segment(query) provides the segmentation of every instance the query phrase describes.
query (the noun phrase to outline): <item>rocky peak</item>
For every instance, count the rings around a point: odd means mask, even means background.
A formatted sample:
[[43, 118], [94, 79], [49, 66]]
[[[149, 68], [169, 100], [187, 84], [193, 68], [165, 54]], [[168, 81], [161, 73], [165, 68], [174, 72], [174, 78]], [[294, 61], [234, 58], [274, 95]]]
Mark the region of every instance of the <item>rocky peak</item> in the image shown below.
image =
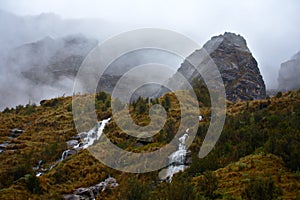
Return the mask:
[[[246, 40], [241, 36], [234, 33], [227, 32], [222, 35], [212, 37], [203, 47], [208, 53], [220, 71], [225, 87], [227, 99], [231, 101], [241, 101], [255, 99], [264, 99], [266, 96], [266, 91], [264, 82], [259, 70], [257, 62], [247, 46]], [[201, 50], [197, 50], [189, 56], [182, 64], [178, 71], [183, 75], [191, 82], [195, 79], [201, 79], [200, 75], [194, 68], [189, 61], [193, 62], [199, 60], [199, 67], [204, 66], [205, 63], [201, 57]]]
[[250, 52], [250, 51], [247, 46], [246, 40], [241, 36], [234, 33], [226, 32], [223, 35], [215, 36], [210, 39], [203, 47], [204, 48], [210, 53], [211, 53], [215, 50], [221, 46], [230, 46], [238, 49], [242, 51], [245, 51]]

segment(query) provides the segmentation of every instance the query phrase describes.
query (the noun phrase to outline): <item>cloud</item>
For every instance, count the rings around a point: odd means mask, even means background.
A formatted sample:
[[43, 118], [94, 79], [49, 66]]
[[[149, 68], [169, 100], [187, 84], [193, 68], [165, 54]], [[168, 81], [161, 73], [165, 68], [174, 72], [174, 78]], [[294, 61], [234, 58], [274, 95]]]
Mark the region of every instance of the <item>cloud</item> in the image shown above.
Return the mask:
[[[163, 1], [159, 0], [146, 1], [134, 0], [88, 0], [1, 0], [0, 5], [0, 9], [19, 15], [38, 15], [41, 13], [57, 13], [61, 18], [54, 18], [48, 22], [43, 24], [39, 24], [39, 17], [26, 17], [25, 21], [19, 21], [20, 24], [15, 24], [15, 21], [8, 21], [2, 18], [2, 23], [0, 23], [0, 43], [1, 48], [6, 45], [20, 45], [24, 42], [33, 42], [49, 34], [54, 37], [58, 37], [75, 32], [81, 32], [90, 36], [97, 37], [100, 41], [110, 37], [117, 33], [138, 28], [151, 27], [168, 29], [182, 33], [190, 37], [202, 45], [213, 36], [229, 31], [241, 34], [247, 40], [248, 46], [259, 63], [259, 67], [266, 83], [268, 89], [277, 87], [277, 80], [279, 68], [281, 63], [287, 60], [294, 54], [300, 50], [300, 2], [297, 0], [277, 1], [267, 0], [263, 1], [259, 0], [244, 1], [236, 0], [219, 1], [219, 0], [202, 1], [194, 0], [167, 0]], [[0, 82], [3, 85], [17, 85], [1, 77]], [[21, 25], [23, 28], [30, 27], [30, 29], [21, 34], [16, 33]], [[94, 18], [99, 20], [86, 20], [83, 24], [82, 20], [67, 20], [68, 19], [80, 19]], [[38, 24], [40, 29], [30, 26], [30, 20]], [[20, 95], [28, 91], [21, 88], [17, 88]], [[2, 65], [0, 69], [1, 74], [5, 74], [5, 70]], [[11, 36], [8, 43], [7, 36]], [[75, 26], [80, 22], [81, 26]], [[42, 30], [42, 32], [36, 30]]]

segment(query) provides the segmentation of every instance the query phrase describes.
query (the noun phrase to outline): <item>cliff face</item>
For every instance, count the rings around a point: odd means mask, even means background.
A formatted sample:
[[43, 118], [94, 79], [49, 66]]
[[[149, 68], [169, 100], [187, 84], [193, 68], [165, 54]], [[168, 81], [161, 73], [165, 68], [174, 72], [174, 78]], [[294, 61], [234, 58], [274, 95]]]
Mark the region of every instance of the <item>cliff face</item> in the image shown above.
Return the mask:
[[292, 90], [300, 88], [300, 78], [299, 80], [300, 74], [300, 52], [298, 52], [298, 53], [291, 58], [291, 59], [281, 64], [281, 68], [280, 69], [278, 78], [279, 90]]
[[[266, 91], [264, 82], [255, 59], [248, 48], [245, 40], [242, 36], [226, 32], [225, 34], [213, 37], [206, 43], [203, 47], [208, 53], [218, 68], [222, 77], [225, 86], [227, 99], [234, 102], [255, 99], [264, 99], [266, 96]], [[183, 75], [191, 82], [195, 79], [201, 79], [199, 75], [187, 60], [193, 60], [197, 59], [201, 60], [199, 51], [194, 51], [181, 66], [178, 71]], [[205, 63], [199, 63], [199, 68]]]

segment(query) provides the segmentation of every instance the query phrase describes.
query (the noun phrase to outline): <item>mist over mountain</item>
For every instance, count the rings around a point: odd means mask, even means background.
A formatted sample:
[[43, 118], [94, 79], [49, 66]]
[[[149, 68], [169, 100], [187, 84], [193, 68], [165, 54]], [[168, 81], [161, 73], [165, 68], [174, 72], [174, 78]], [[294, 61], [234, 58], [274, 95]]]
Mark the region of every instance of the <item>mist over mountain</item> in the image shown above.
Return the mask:
[[300, 87], [300, 52], [299, 52], [293, 56], [292, 57], [292, 58], [287, 61], [282, 63], [279, 72], [278, 81], [279, 87], [278, 89], [283, 91], [290, 90], [299, 89]]
[[56, 39], [48, 37], [33, 43], [25, 44], [10, 50], [5, 57], [1, 61], [1, 84], [0, 91], [2, 95], [0, 102], [1, 108], [13, 106], [20, 104], [33, 103], [38, 103], [41, 99], [64, 95], [71, 95], [72, 93], [74, 78], [82, 62], [86, 56], [98, 43], [96, 39], [88, 39], [82, 35], [72, 35]]
[[223, 1], [217, 0], [206, 1], [192, 0], [185, 1], [97, 0], [0, 0], [0, 200], [57, 199], [74, 200], [85, 199], [126, 200], [167, 199], [171, 200], [222, 199], [270, 200], [275, 199], [300, 199], [300, 78], [300, 52], [293, 56], [300, 48], [300, 0], [285, 1], [261, 0], [242, 1], [238, 0]]
[[[11, 57], [13, 51], [18, 52], [19, 47], [24, 48], [24, 45], [31, 43], [38, 43], [46, 38], [56, 40], [56, 39], [80, 34], [89, 39], [94, 38], [100, 43], [113, 35], [130, 29], [140, 27], [133, 22], [117, 23], [119, 20], [112, 21], [109, 19], [89, 19], [85, 18], [81, 19], [65, 19], [53, 13], [44, 13], [37, 15], [20, 16], [1, 10], [0, 11], [0, 55], [1, 91], [9, 91], [4, 94], [12, 93], [13, 89], [21, 94], [11, 94], [7, 96], [6, 100], [1, 100], [0, 109], [9, 106], [14, 106], [21, 103], [26, 103], [36, 101], [31, 95], [18, 99], [23, 94], [31, 88], [30, 90], [39, 93], [45, 93], [44, 98], [63, 95], [65, 90], [54, 90], [47, 88], [47, 92], [37, 91], [31, 85], [41, 81], [47, 73], [43, 73], [42, 70], [37, 70], [35, 76], [33, 75], [36, 69], [35, 65], [30, 67], [25, 63], [12, 66], [6, 61], [7, 57]], [[277, 88], [274, 82], [274, 69], [268, 66], [280, 66], [273, 63], [281, 62], [278, 59], [284, 57], [285, 51], [279, 52], [282, 46], [290, 45], [291, 42], [288, 41], [284, 43], [280, 40], [276, 40], [279, 46], [276, 52], [277, 57], [273, 59], [272, 52], [265, 49], [270, 49], [267, 43], [263, 44], [266, 45], [261, 47], [254, 43], [262, 40], [258, 36], [249, 34], [247, 38], [259, 64], [260, 71], [264, 77], [267, 88]], [[148, 52], [152, 58], [142, 58], [140, 53], [136, 53], [135, 59], [130, 58], [132, 63], [126, 61], [125, 64], [120, 61], [115, 63], [116, 70], [110, 70], [115, 72], [123, 68], [128, 70], [130, 65], [146, 63], [143, 59], [150, 60], [157, 57], [160, 53]], [[104, 77], [104, 82], [103, 86], [105, 91], [111, 91], [115, 83], [118, 79], [119, 75], [113, 77], [113, 82], [105, 81], [110, 77]], [[81, 63], [83, 58], [75, 57], [74, 59], [70, 57], [60, 63], [64, 66], [69, 62]], [[72, 72], [69, 70], [65, 84], [60, 84], [59, 78], [58, 85], [71, 85], [72, 79], [76, 70]], [[178, 59], [167, 55], [168, 59], [167, 63], [171, 63], [177, 69], [180, 65]], [[204, 42], [207, 37], [203, 35], [211, 34], [211, 31], [204, 34], [197, 30], [193, 30], [193, 36], [198, 35]], [[46, 65], [42, 59], [31, 58], [33, 63], [40, 62], [40, 65]], [[163, 54], [156, 60], [161, 61], [166, 54]], [[50, 83], [47, 76], [43, 84]], [[15, 87], [16, 83], [21, 83], [20, 86]], [[22, 69], [19, 69], [15, 66], [22, 66]], [[122, 59], [128, 60], [130, 56]], [[272, 38], [268, 38], [269, 42], [272, 41]], [[51, 43], [47, 48], [51, 49]], [[19, 80], [25, 78], [24, 82]], [[263, 54], [265, 51], [270, 53]], [[65, 74], [58, 77], [62, 78]], [[117, 66], [121, 63], [124, 65]], [[48, 49], [44, 51], [52, 51]], [[12, 97], [11, 101], [8, 97]], [[292, 48], [287, 51], [292, 51]], [[277, 68], [275, 71], [277, 74]], [[68, 86], [65, 88], [71, 88]]]
[[[19, 104], [38, 103], [43, 99], [67, 95], [72, 95], [74, 81], [80, 66], [90, 51], [98, 45], [98, 40], [87, 37], [81, 34], [74, 34], [63, 37], [53, 38], [48, 36], [35, 42], [25, 44], [9, 50], [1, 60], [1, 68], [0, 91], [3, 96], [0, 100], [0, 109], [7, 107], [12, 107]], [[162, 50], [148, 49], [143, 49], [130, 52], [118, 58], [108, 66], [105, 72], [100, 80], [98, 89], [107, 92], [111, 94], [117, 82], [121, 77], [125, 73], [137, 66], [149, 63], [159, 63], [174, 67], [175, 72], [183, 59]], [[143, 79], [148, 74], [141, 74], [138, 78]], [[146, 96], [149, 92], [139, 92], [140, 95]], [[154, 91], [149, 86], [147, 90]]]
[[76, 34], [80, 33], [85, 35], [89, 37], [95, 38], [99, 40], [103, 40], [108, 37], [122, 29], [122, 25], [118, 24], [114, 22], [109, 22], [104, 20], [98, 19], [63, 19], [58, 15], [51, 13], [43, 13], [39, 15], [18, 16], [0, 9], [0, 54], [4, 53], [10, 49], [17, 47], [26, 43], [29, 43], [41, 40], [46, 37], [50, 37], [54, 38], [61, 37], [72, 34]]
[[38, 103], [41, 99], [61, 96], [64, 94], [71, 95], [73, 86], [74, 78], [80, 65], [89, 51], [97, 45], [98, 41], [102, 41], [112, 35], [122, 30], [122, 25], [98, 19], [63, 19], [58, 15], [51, 13], [43, 13], [39, 15], [18, 16], [0, 9], [0, 90], [1, 94], [0, 105], [1, 110], [7, 107], [13, 107], [19, 104]]

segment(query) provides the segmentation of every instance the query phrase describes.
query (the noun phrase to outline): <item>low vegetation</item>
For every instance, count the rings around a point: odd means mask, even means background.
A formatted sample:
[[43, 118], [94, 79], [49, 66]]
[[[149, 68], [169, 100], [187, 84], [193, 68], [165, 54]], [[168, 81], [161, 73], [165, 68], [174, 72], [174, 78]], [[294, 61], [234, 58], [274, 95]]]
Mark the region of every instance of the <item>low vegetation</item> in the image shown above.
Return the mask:
[[[205, 88], [199, 87], [197, 92], [201, 114], [204, 119], [200, 121], [196, 137], [190, 147], [192, 163], [188, 169], [175, 175], [171, 183], [161, 182], [158, 178], [158, 171], [142, 174], [133, 174], [117, 171], [105, 166], [91, 155], [87, 150], [83, 150], [69, 157], [61, 162], [57, 162], [63, 152], [67, 147], [65, 142], [77, 134], [72, 117], [72, 98], [68, 97], [42, 101], [40, 106], [32, 105], [21, 106], [11, 109], [5, 109], [0, 115], [0, 144], [9, 141], [9, 145], [0, 155], [0, 199], [62, 199], [62, 195], [72, 193], [77, 188], [95, 185], [109, 176], [115, 177], [120, 185], [114, 189], [109, 189], [100, 193], [97, 199], [191, 199], [300, 199], [300, 177], [299, 173], [300, 165], [300, 91], [293, 91], [280, 94], [266, 100], [257, 100], [237, 103], [227, 102], [227, 116], [225, 125], [220, 138], [213, 150], [206, 158], [200, 160], [197, 156], [209, 125], [210, 119], [209, 97], [205, 95], [201, 97], [201, 93], [205, 94]], [[150, 121], [148, 114], [150, 106], [160, 103], [167, 111], [167, 120], [162, 130], [153, 137], [153, 141], [149, 144], [137, 145], [136, 138], [129, 136], [118, 127], [113, 118], [107, 125], [104, 132], [113, 143], [128, 151], [138, 152], [153, 151], [163, 146], [172, 140], [178, 130], [181, 112], [178, 101], [174, 95], [168, 94], [161, 98], [152, 100], [140, 98], [128, 106], [132, 118], [139, 125], [147, 125]], [[95, 107], [98, 120], [102, 120], [111, 116], [111, 103], [117, 103], [121, 108], [126, 106], [120, 102], [112, 101], [109, 95], [101, 92], [95, 95], [96, 103]], [[43, 168], [49, 168], [53, 165], [53, 169], [37, 178], [33, 169], [41, 159]], [[10, 138], [11, 130], [15, 128], [21, 129], [25, 131], [17, 138]]]

